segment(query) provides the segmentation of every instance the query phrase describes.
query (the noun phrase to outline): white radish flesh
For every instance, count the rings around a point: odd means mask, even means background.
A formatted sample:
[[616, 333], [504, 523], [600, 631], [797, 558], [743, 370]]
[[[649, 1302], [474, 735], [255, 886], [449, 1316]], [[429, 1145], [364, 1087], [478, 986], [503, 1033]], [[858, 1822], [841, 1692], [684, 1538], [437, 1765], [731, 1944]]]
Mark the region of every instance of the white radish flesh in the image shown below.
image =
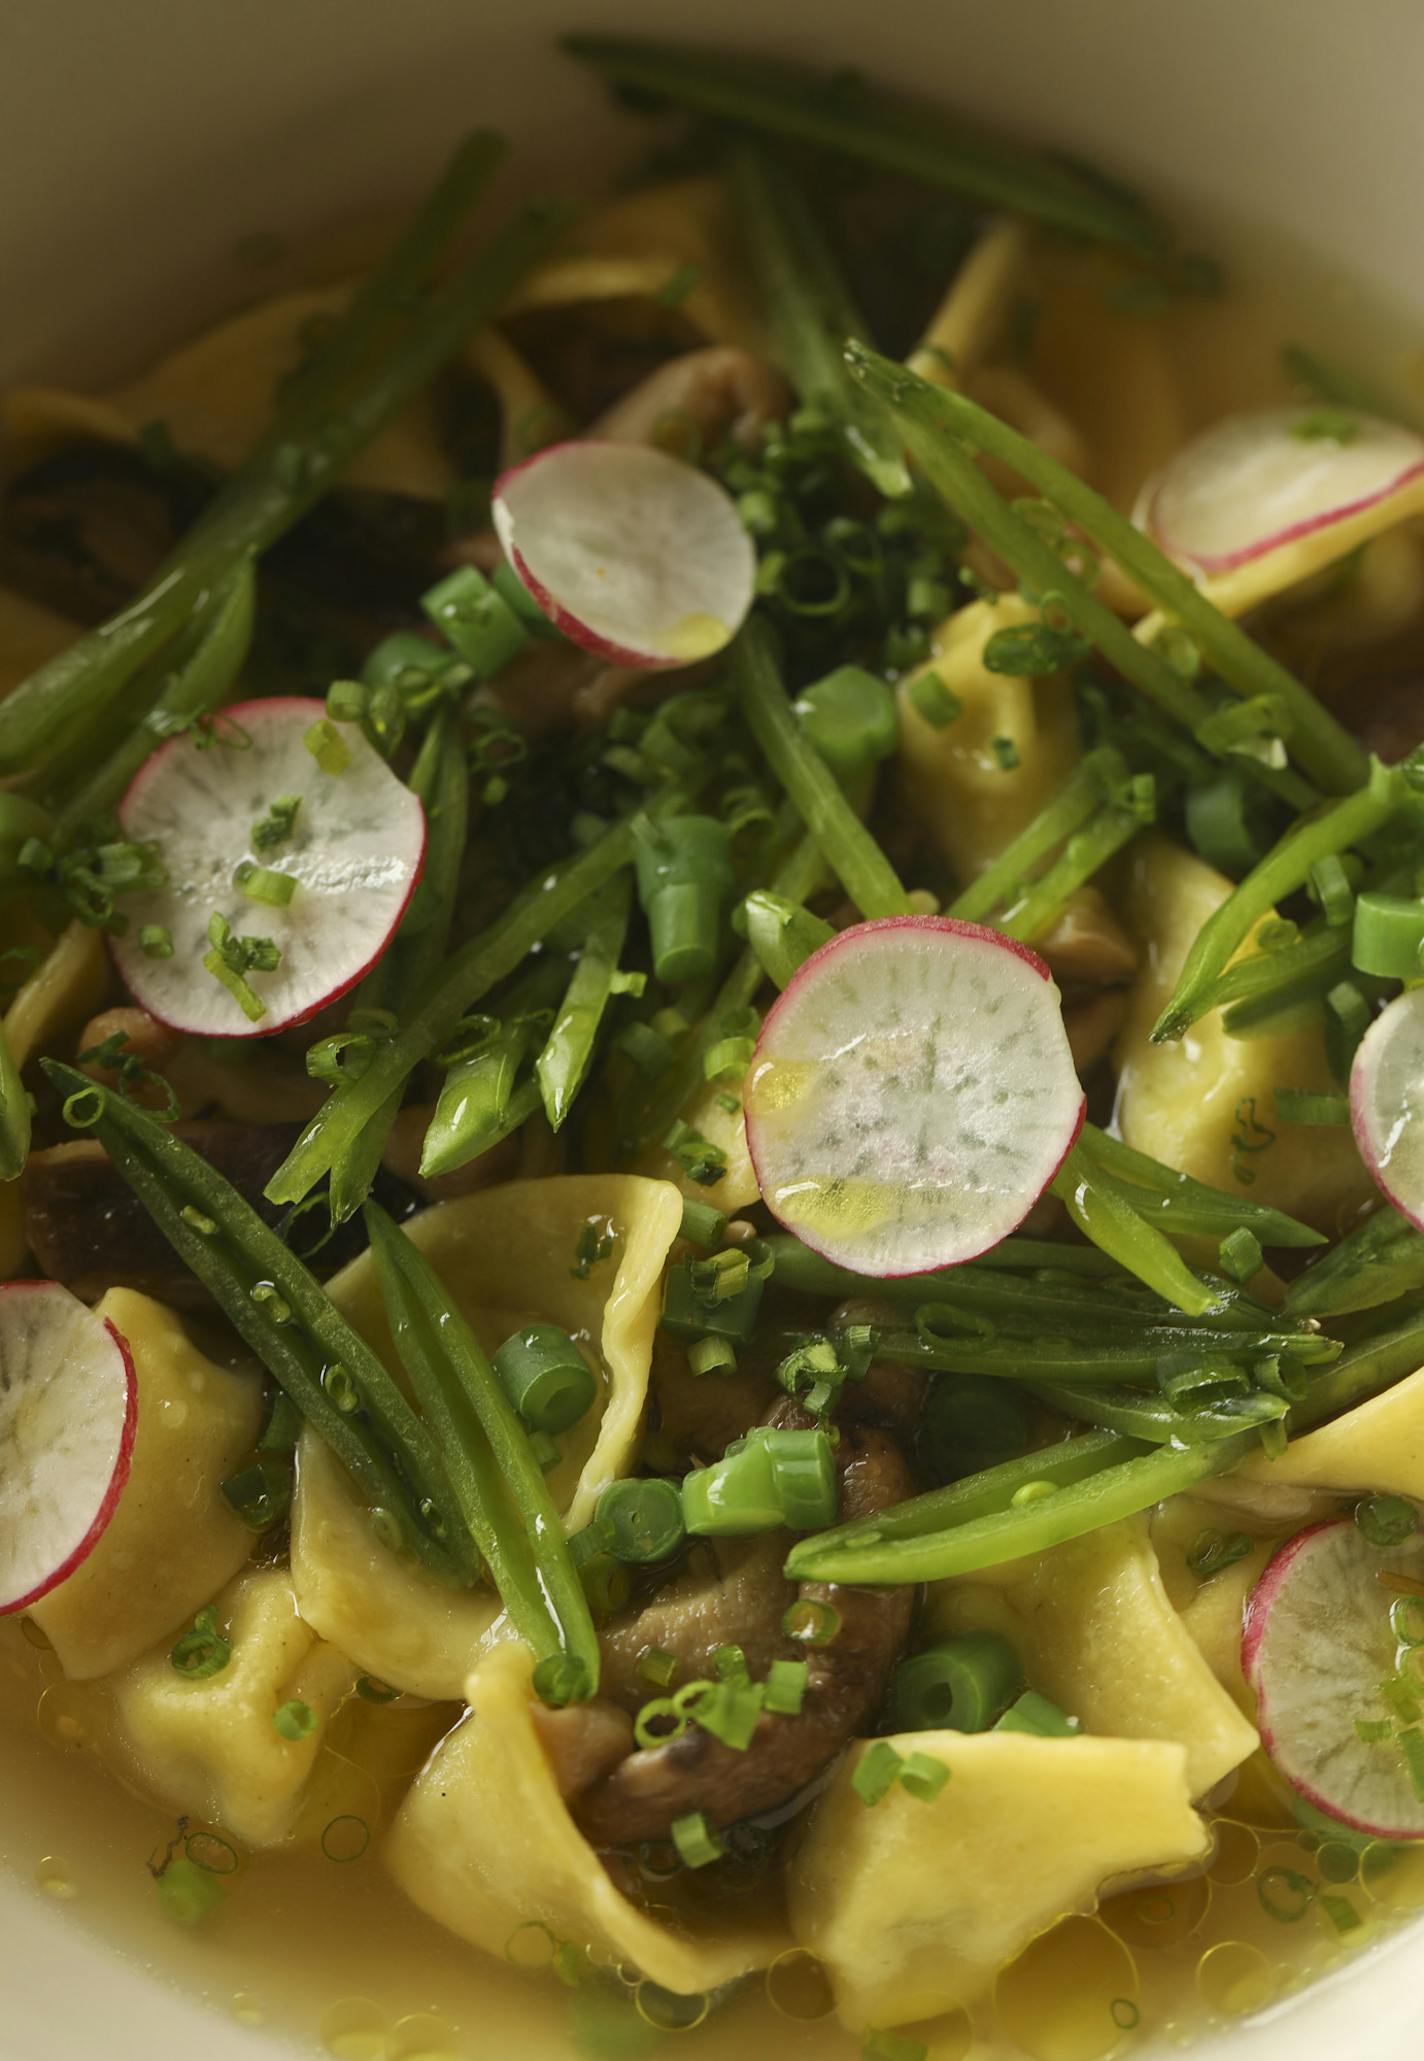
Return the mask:
[[1350, 1115], [1356, 1143], [1369, 1172], [1389, 1201], [1417, 1227], [1424, 1229], [1424, 989], [1412, 989], [1395, 998], [1370, 1025], [1355, 1053], [1350, 1076]]
[[0, 1287], [0, 1616], [26, 1609], [65, 1579], [88, 1557], [109, 1523], [128, 1479], [137, 1420], [137, 1385], [128, 1346], [117, 1331], [57, 1282], [16, 1280]]
[[891, 1277], [957, 1264], [990, 1249], [1019, 1225], [1057, 1172], [1081, 1127], [1085, 1101], [1074, 1070], [1057, 989], [1038, 956], [994, 931], [946, 918], [895, 917], [840, 932], [805, 962], [765, 1020], [750, 1072], [745, 1103], [748, 1146], [763, 1198], [781, 1223], [824, 1257], [862, 1274]]
[[[1315, 532], [1370, 507], [1424, 471], [1424, 440], [1407, 427], [1353, 411], [1292, 407], [1226, 418], [1190, 442], [1143, 488], [1134, 518], [1171, 556], [1206, 574], [1222, 573], [1279, 546]], [[1338, 426], [1340, 435], [1312, 433]]]
[[728, 493], [706, 474], [658, 449], [594, 439], [553, 445], [500, 477], [492, 504], [495, 527], [509, 562], [546, 615], [569, 639], [619, 665], [643, 669], [684, 665], [709, 656], [729, 643], [749, 611], [754, 597], [755, 550]]
[[[156, 752], [134, 779], [118, 813], [128, 839], [156, 842], [168, 879], [165, 887], [123, 897], [119, 907], [129, 926], [112, 944], [119, 970], [134, 999], [160, 1021], [180, 1031], [216, 1036], [262, 1036], [298, 1023], [341, 996], [366, 973], [390, 941], [420, 877], [425, 845], [424, 809], [352, 723], [329, 727], [343, 769], [323, 771], [306, 740], [326, 712], [321, 700], [275, 697], [226, 710], [221, 734], [251, 740], [246, 747], [176, 738]], [[241, 975], [262, 1013], [254, 1015], [204, 962], [212, 950], [208, 928], [215, 911], [225, 919], [233, 936], [269, 938], [281, 956], [274, 970], [251, 969]], [[239, 870], [251, 865], [288, 876], [297, 884], [285, 906], [254, 898], [240, 884]], [[259, 849], [253, 831], [282, 796], [299, 800], [289, 834]], [[142, 932], [151, 925], [171, 934], [172, 955], [157, 958], [144, 949]]]
[[[1258, 1701], [1258, 1722], [1268, 1753], [1285, 1780], [1314, 1807], [1362, 1833], [1389, 1839], [1424, 1838], [1424, 1795], [1414, 1780], [1400, 1734], [1407, 1729], [1411, 1681], [1424, 1709], [1424, 1677], [1416, 1669], [1420, 1649], [1402, 1648], [1389, 1613], [1424, 1575], [1424, 1542], [1418, 1534], [1400, 1546], [1371, 1545], [1350, 1516], [1315, 1524], [1286, 1543], [1268, 1564], [1247, 1604], [1242, 1652], [1244, 1671]], [[1402, 1682], [1403, 1714], [1380, 1694], [1382, 1683]]]

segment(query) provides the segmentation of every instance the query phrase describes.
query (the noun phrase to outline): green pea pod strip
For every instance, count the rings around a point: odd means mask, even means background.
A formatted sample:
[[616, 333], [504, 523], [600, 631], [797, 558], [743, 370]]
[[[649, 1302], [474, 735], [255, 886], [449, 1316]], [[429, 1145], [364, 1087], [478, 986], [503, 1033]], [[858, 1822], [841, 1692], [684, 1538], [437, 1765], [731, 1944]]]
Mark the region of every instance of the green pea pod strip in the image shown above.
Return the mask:
[[846, 75], [820, 73], [757, 56], [735, 56], [691, 46], [626, 37], [576, 33], [565, 38], [565, 48], [616, 84], [724, 119], [737, 127], [805, 141], [945, 190], [979, 207], [1011, 211], [1091, 239], [1147, 251], [1165, 246], [1165, 230], [1140, 202], [1029, 152], [961, 130], [942, 114], [870, 94], [860, 80], [848, 89]]
[[43, 1069], [65, 1098], [66, 1120], [97, 1139], [179, 1257], [209, 1292], [236, 1330], [352, 1476], [361, 1491], [429, 1570], [448, 1584], [469, 1581], [477, 1565], [462, 1545], [447, 1478], [435, 1443], [376, 1354], [334, 1308], [306, 1267], [228, 1182], [154, 1116], [70, 1067], [45, 1059]]
[[552, 1128], [557, 1131], [565, 1121], [588, 1074], [601, 1024], [612, 996], [627, 933], [631, 907], [631, 887], [626, 875], [613, 881], [592, 903], [578, 963], [535, 1067], [544, 1107]]
[[753, 144], [743, 144], [733, 153], [730, 182], [741, 234], [778, 359], [803, 402], [819, 409], [839, 427], [849, 458], [884, 496], [906, 496], [912, 485], [897, 438], [883, 409], [852, 383], [841, 355], [845, 337], [868, 333], [804, 193], [787, 172]]
[[591, 1697], [599, 1687], [600, 1655], [596, 1631], [559, 1516], [518, 1414], [468, 1324], [452, 1303], [442, 1281], [414, 1243], [375, 1205], [367, 1204], [364, 1218], [396, 1347], [430, 1421], [437, 1427], [463, 1520], [482, 1553], [513, 1624], [536, 1654], [536, 1683], [547, 1700], [565, 1702]]

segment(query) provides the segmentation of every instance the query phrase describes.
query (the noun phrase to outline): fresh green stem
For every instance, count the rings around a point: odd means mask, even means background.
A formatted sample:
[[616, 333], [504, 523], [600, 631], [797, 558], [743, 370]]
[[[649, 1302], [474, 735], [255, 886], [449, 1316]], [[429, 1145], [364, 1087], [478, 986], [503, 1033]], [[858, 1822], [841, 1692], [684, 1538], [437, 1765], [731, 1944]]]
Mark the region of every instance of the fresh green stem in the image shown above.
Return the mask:
[[1424, 1235], [1387, 1204], [1373, 1214], [1292, 1282], [1287, 1294], [1287, 1309], [1302, 1316], [1327, 1317], [1376, 1308], [1424, 1289]]
[[1085, 1383], [1032, 1381], [1026, 1384], [1031, 1393], [1070, 1419], [1117, 1431], [1150, 1444], [1199, 1447], [1285, 1418], [1289, 1406], [1283, 1397], [1259, 1391], [1203, 1403], [1192, 1409], [1180, 1409], [1163, 1398], [1129, 1390], [1104, 1389]]
[[364, 1216], [393, 1338], [429, 1421], [436, 1427], [462, 1518], [485, 1560], [511, 1620], [542, 1666], [564, 1662], [568, 1673], [549, 1701], [566, 1702], [593, 1696], [599, 1683], [600, 1655], [597, 1634], [559, 1516], [523, 1425], [473, 1332], [423, 1253], [380, 1209], [368, 1203]]
[[[453, 709], [441, 708], [429, 724], [408, 782], [426, 808], [427, 842], [421, 883], [396, 939], [361, 989], [360, 1007], [396, 1010], [409, 999], [424, 995], [444, 960], [455, 911], [468, 831], [468, 769], [460, 743], [459, 719]], [[362, 1204], [375, 1177], [405, 1090], [402, 1082], [388, 1096], [330, 1168], [329, 1197], [332, 1222], [343, 1222]]]
[[25, 1089], [4, 1026], [0, 1023], [0, 1182], [8, 1182], [17, 1178], [23, 1170], [29, 1154], [32, 1124], [30, 1099]]
[[742, 711], [758, 745], [821, 852], [862, 914], [869, 919], [908, 912], [911, 905], [904, 889], [880, 846], [855, 814], [839, 784], [798, 723], [774, 659], [767, 627], [753, 616], [732, 647], [731, 674]]
[[1291, 1434], [1307, 1430], [1374, 1397], [1424, 1365], [1424, 1317], [1413, 1316], [1393, 1328], [1352, 1345], [1329, 1369], [1313, 1379], [1304, 1398], [1293, 1405], [1290, 1421]]
[[1410, 795], [1400, 770], [1372, 761], [1368, 784], [1288, 832], [1206, 921], [1193, 940], [1174, 991], [1151, 1033], [1154, 1043], [1180, 1038], [1205, 1010], [1216, 983], [1257, 922], [1272, 911], [1280, 900], [1307, 884], [1313, 866], [1324, 857], [1341, 854], [1380, 828]]
[[1326, 1244], [1324, 1235], [1273, 1207], [1227, 1194], [1172, 1168], [1088, 1123], [1080, 1135], [1080, 1152], [1108, 1174], [1138, 1193], [1132, 1197], [1134, 1209], [1162, 1225], [1172, 1235], [1224, 1238], [1240, 1227], [1248, 1228], [1263, 1246], [1301, 1248]]
[[988, 921], [1022, 891], [1023, 883], [1033, 877], [1068, 841], [1097, 815], [1110, 788], [1127, 780], [1127, 766], [1120, 753], [1109, 746], [1088, 754], [1074, 769], [1050, 801], [971, 884], [946, 906], [945, 914], [964, 921]]
[[562, 208], [527, 206], [414, 314], [408, 328], [375, 365], [319, 405], [314, 401], [299, 418], [280, 416], [132, 603], [33, 673], [0, 706], [0, 769], [31, 769], [61, 746], [76, 725], [93, 721], [246, 558], [260, 555], [306, 513], [382, 428], [415, 396], [466, 337], [495, 313], [519, 278], [550, 246], [569, 218]]
[[933, 1310], [921, 1311], [921, 1328], [914, 1332], [876, 1333], [875, 1352], [882, 1359], [935, 1372], [976, 1374], [1017, 1382], [1079, 1383], [1117, 1388], [1155, 1379], [1164, 1358], [1189, 1354], [1205, 1360], [1239, 1360], [1248, 1366], [1251, 1358], [1275, 1353], [1298, 1358], [1302, 1350], [1310, 1364], [1317, 1349], [1338, 1350], [1336, 1342], [1290, 1333], [1218, 1331], [1204, 1325], [1199, 1330], [1142, 1324], [1117, 1336], [1110, 1324], [1099, 1325], [1096, 1335], [1083, 1319], [1077, 1337], [1061, 1323], [1048, 1338], [1005, 1325], [988, 1335], [973, 1328], [971, 1316], [946, 1305], [944, 1310], [964, 1323], [963, 1332], [955, 1336], [947, 1326], [928, 1334], [923, 1321]]
[[[366, 1497], [435, 1576], [456, 1584], [472, 1579], [475, 1565], [450, 1530], [450, 1489], [434, 1442], [377, 1356], [337, 1312], [308, 1270], [227, 1181], [151, 1114], [64, 1064], [45, 1059], [44, 1070], [66, 1099], [66, 1118], [95, 1137], [181, 1259], [314, 1429], [331, 1448]], [[440, 1536], [421, 1512], [432, 1509], [444, 1528]]]
[[292, 1204], [305, 1198], [393, 1094], [402, 1088], [413, 1069], [447, 1041], [462, 1016], [515, 969], [560, 924], [632, 860], [632, 831], [625, 821], [614, 826], [570, 864], [541, 877], [488, 928], [452, 955], [415, 1012], [391, 1040], [379, 1047], [361, 1078], [336, 1089], [307, 1127], [266, 1188], [268, 1199]]
[[277, 402], [282, 419], [298, 420], [312, 404], [320, 408], [325, 395], [361, 368], [362, 361], [388, 340], [381, 333], [389, 326], [404, 327], [444, 256], [502, 162], [506, 151], [504, 139], [492, 131], [475, 131], [462, 138], [436, 182], [381, 263], [358, 284], [332, 328], [281, 388]]
[[1167, 238], [1161, 224], [1136, 200], [1123, 197], [1034, 154], [959, 131], [943, 115], [872, 96], [860, 84], [848, 91], [843, 75], [818, 73], [756, 57], [732, 57], [695, 47], [632, 38], [578, 33], [565, 38], [565, 48], [617, 84], [724, 119], [737, 127], [805, 141], [939, 187], [979, 207], [1010, 211], [1091, 239], [1149, 252], [1163, 247]]
[[883, 410], [851, 381], [843, 359], [843, 338], [868, 333], [804, 193], [787, 172], [756, 146], [746, 142], [732, 154], [730, 184], [742, 238], [778, 360], [801, 398], [837, 424], [851, 460], [885, 497], [908, 495], [911, 483], [897, 439]]
[[1327, 988], [1338, 978], [1347, 977], [1350, 960], [1349, 930], [1323, 928], [1303, 935], [1295, 942], [1274, 951], [1257, 953], [1231, 962], [1203, 995], [1200, 1011], [1204, 1016], [1216, 1009], [1227, 1010], [1241, 1004], [1256, 1008], [1277, 1000], [1285, 1007], [1305, 992], [1314, 992], [1319, 981]]
[[[1369, 766], [1359, 743], [1300, 681], [1203, 596], [1196, 584], [1111, 504], [1041, 448], [957, 390], [932, 385], [856, 342], [847, 351], [853, 372], [894, 411], [917, 456], [951, 441], [963, 464], [963, 446], [1005, 462], [1138, 583], [1144, 592], [1190, 635], [1226, 685], [1241, 697], [1271, 696], [1283, 709], [1289, 747], [1305, 773], [1326, 792], [1349, 793], [1365, 781]], [[1143, 682], [1100, 644], [1127, 677]], [[1210, 713], [1204, 706], [1192, 729]]]
[[[1042, 1552], [1138, 1513], [1240, 1463], [1258, 1444], [1254, 1431], [1183, 1449], [1167, 1447], [1144, 1452], [1137, 1441], [1111, 1431], [1098, 1431], [972, 1479], [810, 1539], [794, 1547], [786, 1563], [787, 1578], [883, 1585], [949, 1579]], [[1013, 1490], [1037, 1479], [1055, 1483], [1054, 1491], [1012, 1508]]]
[[1010, 937], [1031, 944], [1043, 938], [1053, 928], [1073, 896], [1096, 875], [1109, 860], [1146, 827], [1151, 818], [1139, 808], [1110, 802], [1086, 825], [1071, 837], [1060, 854], [1037, 878], [1024, 886], [1018, 898], [1009, 902], [995, 921], [995, 927]]
[[[420, 1164], [421, 1174], [428, 1179], [455, 1171], [488, 1150], [516, 1127], [512, 1119], [521, 1068], [533, 1044], [545, 1031], [554, 1006], [565, 985], [565, 968], [555, 959], [538, 958], [509, 993], [494, 1031], [474, 1052], [449, 1067], [424, 1139]], [[539, 1101], [537, 1082], [529, 1081], [534, 1093], [518, 1097], [519, 1106], [532, 1109]]]
[[627, 875], [614, 879], [592, 903], [578, 963], [535, 1067], [545, 1111], [555, 1132], [563, 1125], [589, 1072], [602, 1021], [613, 996], [631, 913], [631, 888]]
[[255, 615], [255, 576], [251, 558], [242, 560], [167, 652], [161, 653], [151, 668], [162, 681], [148, 710], [106, 760], [89, 777], [55, 817], [54, 838], [62, 850], [86, 824], [113, 811], [144, 762], [165, 738], [215, 709], [228, 694], [248, 655]]
[[1141, 1217], [1129, 1189], [1092, 1158], [1081, 1141], [1074, 1146], [1051, 1184], [1052, 1192], [1063, 1201], [1073, 1222], [1089, 1239], [1164, 1298], [1190, 1315], [1201, 1316], [1217, 1308], [1221, 1292], [1202, 1280], [1181, 1257], [1162, 1232]]

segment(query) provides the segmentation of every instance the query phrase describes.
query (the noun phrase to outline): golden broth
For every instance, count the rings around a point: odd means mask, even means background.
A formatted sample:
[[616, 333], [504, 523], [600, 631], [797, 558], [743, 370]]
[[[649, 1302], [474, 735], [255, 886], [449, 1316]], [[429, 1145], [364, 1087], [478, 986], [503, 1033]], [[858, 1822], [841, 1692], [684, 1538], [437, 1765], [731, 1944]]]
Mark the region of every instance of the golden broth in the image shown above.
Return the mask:
[[[385, 1748], [385, 1794], [372, 1776], [368, 1846], [349, 1821], [327, 1837], [339, 1860], [314, 1849], [239, 1857], [220, 1912], [187, 1931], [163, 1911], [145, 1864], [175, 1838], [174, 1819], [119, 1787], [85, 1741], [100, 1701], [93, 1691], [63, 1686], [52, 1658], [22, 1624], [0, 1623], [0, 1863], [159, 1980], [199, 1992], [215, 2011], [350, 2061], [473, 2061], [476, 2056], [636, 2055], [639, 2021], [628, 1991], [548, 1973], [535, 1977], [481, 1956], [424, 1917], [391, 1885], [380, 1864], [381, 1817], [432, 1741], [428, 1716], [405, 1700], [378, 1714]], [[1019, 2051], [1039, 2061], [1096, 2061], [1151, 2033], [1181, 2042], [1281, 1999], [1424, 1904], [1424, 1848], [1354, 1850], [1298, 1831], [1261, 1755], [1247, 1766], [1219, 1821], [1217, 1855], [1201, 1876], [1113, 1896], [1096, 1915], [1068, 1917], [1010, 1964], [973, 2014], [902, 2032], [934, 2061]], [[1417, 400], [1421, 368], [1399, 324], [1369, 317], [1360, 349], [1361, 305], [1350, 284], [1272, 250], [1268, 287], [1234, 288], [1223, 300], [1178, 301], [1162, 316], [1121, 319], [1164, 323], [1189, 425], [1284, 395], [1278, 348], [1285, 337], [1340, 356]], [[670, 2032], [664, 2049], [720, 2061], [775, 2049], [787, 2061], [850, 2061], [862, 2048], [827, 2017], [824, 1986], [803, 1955], [748, 1983], [692, 2031]], [[577, 2030], [592, 1994], [616, 2006], [607, 2045]], [[1235, 233], [1211, 241], [1235, 254], [1239, 276], [1253, 270], [1260, 242]]]

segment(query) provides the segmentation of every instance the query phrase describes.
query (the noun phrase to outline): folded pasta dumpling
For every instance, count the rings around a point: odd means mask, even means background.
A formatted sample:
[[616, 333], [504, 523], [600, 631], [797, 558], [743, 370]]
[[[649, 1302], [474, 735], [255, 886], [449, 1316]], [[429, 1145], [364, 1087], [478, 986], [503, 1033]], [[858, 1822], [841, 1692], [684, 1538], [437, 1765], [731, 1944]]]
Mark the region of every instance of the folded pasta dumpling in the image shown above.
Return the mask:
[[[571, 1532], [587, 1525], [601, 1490], [630, 1466], [645, 1404], [664, 1262], [681, 1225], [682, 1196], [671, 1184], [632, 1176], [598, 1175], [516, 1182], [436, 1206], [411, 1221], [405, 1229], [437, 1269], [488, 1351], [521, 1325], [537, 1318], [561, 1325], [582, 1345], [600, 1381], [596, 1404], [561, 1440], [562, 1458], [548, 1478]], [[369, 1672], [403, 1690], [438, 1699], [458, 1697], [483, 1648], [503, 1634], [502, 1606], [492, 1588], [451, 1590], [380, 1542], [346, 1473], [309, 1431], [301, 1441], [292, 1527], [291, 1572], [303, 1617]], [[333, 1302], [396, 1368], [373, 1263], [364, 1255], [328, 1284]], [[608, 1246], [600, 1259], [580, 1261], [580, 1236]]]
[[972, 881], [1046, 804], [1079, 758], [1078, 726], [1071, 693], [1059, 679], [1029, 680], [990, 671], [983, 663], [983, 646], [996, 631], [1039, 621], [1038, 611], [1016, 594], [1006, 593], [993, 602], [975, 601], [949, 617], [936, 634], [936, 653], [920, 673], [936, 676], [962, 706], [952, 720], [937, 728], [915, 706], [912, 677], [899, 690], [899, 758], [912, 807], [962, 882]]
[[31, 1607], [30, 1614], [50, 1641], [69, 1679], [89, 1680], [123, 1666], [189, 1619], [225, 1585], [249, 1557], [253, 1536], [221, 1494], [221, 1483], [251, 1452], [259, 1435], [262, 1389], [255, 1375], [221, 1368], [195, 1347], [177, 1318], [161, 1302], [118, 1287], [107, 1292], [96, 1311], [124, 1335], [133, 1357], [138, 1393], [137, 1425], [130, 1475], [112, 1520], [89, 1556], [69, 1577]]
[[1249, 1195], [1333, 1233], [1348, 1207], [1362, 1204], [1375, 1193], [1348, 1129], [1293, 1125], [1276, 1118], [1275, 1086], [1326, 1091], [1335, 1090], [1318, 1027], [1244, 1040], [1228, 1037], [1216, 1012], [1196, 1022], [1181, 1039], [1153, 1045], [1150, 1034], [1202, 925], [1231, 892], [1231, 883], [1199, 858], [1162, 838], [1139, 840], [1129, 857], [1124, 908], [1129, 928], [1142, 943], [1144, 955], [1117, 1050], [1119, 1077], [1117, 1121], [1126, 1143], [1228, 1193]]
[[852, 1780], [868, 1741], [845, 1758], [812, 1813], [788, 1868], [788, 1912], [796, 1941], [828, 1969], [840, 2016], [851, 2029], [913, 2023], [967, 2004], [990, 1985], [1001, 1966], [1047, 1926], [1066, 1914], [1091, 1909], [1103, 1884], [1150, 1869], [1172, 1869], [1204, 1858], [1211, 1842], [1204, 1822], [1191, 1806], [1184, 1748], [1169, 1742], [1092, 1737], [1053, 1739], [1006, 1733], [965, 1734], [948, 1731], [904, 1733], [889, 1740], [900, 1754], [925, 1753], [948, 1769], [948, 1782], [928, 1801], [895, 1784], [874, 1807], [861, 1801]]
[[437, 1747], [405, 1799], [386, 1842], [385, 1859], [396, 1881], [419, 1907], [465, 1940], [500, 1956], [522, 1924], [545, 1925], [556, 1940], [588, 1949], [596, 1961], [614, 1966], [630, 1964], [651, 1980], [681, 1996], [710, 1991], [774, 1960], [790, 1943], [777, 1919], [757, 1909], [685, 1930], [666, 1927], [623, 1895], [569, 1814], [532, 1717], [531, 1657], [521, 1645], [509, 1644], [489, 1653], [469, 1682], [470, 1713]]
[[[245, 1846], [264, 1847], [282, 1843], [292, 1833], [323, 1743], [325, 1727], [354, 1685], [355, 1671], [344, 1655], [319, 1639], [299, 1615], [291, 1584], [284, 1570], [265, 1568], [246, 1571], [217, 1598], [214, 1607], [231, 1653], [221, 1670], [197, 1679], [184, 1676], [174, 1665], [166, 1642], [111, 1679], [115, 1740], [137, 1785], [174, 1809], [220, 1824]], [[278, 1712], [295, 1702], [309, 1714], [310, 1727], [291, 1737], [274, 1722]]]
[[1004, 1581], [989, 1590], [977, 1583], [937, 1583], [931, 1593], [928, 1613], [939, 1630], [997, 1629], [1017, 1648], [1030, 1686], [1056, 1700], [1094, 1736], [1173, 1742], [1183, 1749], [1189, 1794], [1202, 1797], [1252, 1753], [1258, 1743], [1255, 1731], [1219, 1684], [1168, 1598], [1144, 1518], [1135, 1518], [1098, 1530], [1000, 1570]]

